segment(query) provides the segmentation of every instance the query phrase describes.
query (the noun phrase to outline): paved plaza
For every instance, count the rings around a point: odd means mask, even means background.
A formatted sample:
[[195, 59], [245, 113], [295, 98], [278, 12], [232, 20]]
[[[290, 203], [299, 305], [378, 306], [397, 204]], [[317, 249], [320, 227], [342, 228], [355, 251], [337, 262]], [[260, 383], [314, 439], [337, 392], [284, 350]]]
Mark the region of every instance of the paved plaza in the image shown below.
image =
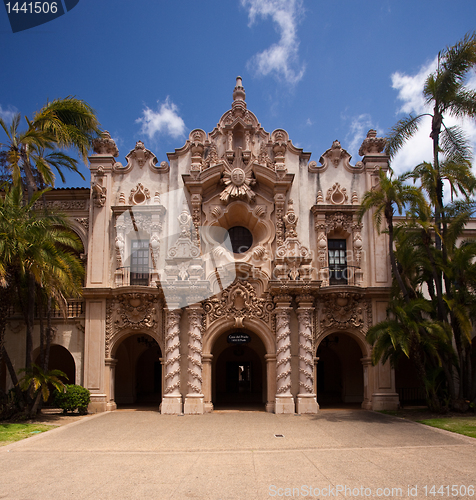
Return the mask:
[[476, 440], [424, 426], [420, 424], [364, 410], [323, 410], [317, 415], [278, 415], [262, 412], [240, 412], [226, 411], [194, 416], [163, 415], [152, 411], [120, 411], [97, 414], [37, 436], [0, 448], [0, 498], [30, 500], [51, 499], [243, 499], [290, 498], [420, 498], [476, 498], [470, 487], [476, 485]]

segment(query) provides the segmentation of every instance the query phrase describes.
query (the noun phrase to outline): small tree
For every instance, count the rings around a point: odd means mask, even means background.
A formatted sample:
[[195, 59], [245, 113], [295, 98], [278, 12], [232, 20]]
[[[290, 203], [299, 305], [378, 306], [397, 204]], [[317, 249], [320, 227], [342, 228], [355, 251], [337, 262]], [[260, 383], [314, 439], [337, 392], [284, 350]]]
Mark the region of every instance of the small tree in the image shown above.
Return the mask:
[[34, 404], [28, 412], [28, 416], [32, 417], [37, 414], [38, 409], [41, 397], [45, 403], [50, 395], [49, 384], [53, 385], [58, 391], [64, 390], [64, 383], [58, 378], [61, 377], [68, 378], [65, 373], [59, 370], [55, 370], [45, 371], [39, 366], [34, 363], [29, 368], [22, 369], [19, 371], [26, 373], [20, 381], [21, 388], [25, 391], [29, 390], [31, 398], [34, 400]]

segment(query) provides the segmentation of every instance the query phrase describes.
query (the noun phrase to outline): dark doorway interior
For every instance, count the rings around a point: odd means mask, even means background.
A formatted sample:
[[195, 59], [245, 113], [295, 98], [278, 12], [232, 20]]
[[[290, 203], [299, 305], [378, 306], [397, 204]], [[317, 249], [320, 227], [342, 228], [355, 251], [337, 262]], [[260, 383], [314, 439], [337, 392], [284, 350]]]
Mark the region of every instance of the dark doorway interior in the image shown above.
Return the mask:
[[148, 335], [134, 335], [125, 339], [118, 347], [115, 354], [117, 361], [115, 372], [115, 401], [119, 408], [126, 406], [153, 406], [158, 408], [162, 398], [162, 376], [161, 351], [157, 342]]
[[215, 408], [226, 407], [241, 407], [259, 405], [260, 410], [264, 403], [263, 389], [265, 377], [263, 371], [264, 367], [261, 359], [254, 349], [246, 345], [231, 345], [225, 348], [218, 357], [215, 368]]
[[317, 399], [321, 408], [326, 408], [346, 406], [359, 407], [363, 401], [364, 393], [363, 368], [361, 360], [362, 352], [357, 342], [349, 335], [341, 333], [329, 335], [321, 342], [316, 354], [318, 358], [316, 383], [317, 389]]

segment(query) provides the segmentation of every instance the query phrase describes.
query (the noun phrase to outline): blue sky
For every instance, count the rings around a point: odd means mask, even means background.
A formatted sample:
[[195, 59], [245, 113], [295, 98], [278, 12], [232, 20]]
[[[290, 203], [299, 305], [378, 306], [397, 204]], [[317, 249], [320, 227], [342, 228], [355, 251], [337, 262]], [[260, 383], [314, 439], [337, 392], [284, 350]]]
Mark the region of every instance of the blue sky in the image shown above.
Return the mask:
[[[311, 152], [315, 161], [337, 138], [353, 157], [351, 163], [359, 161], [358, 149], [369, 128], [376, 128], [382, 136], [405, 113], [424, 110], [420, 90], [425, 77], [433, 69], [438, 52], [476, 28], [476, 4], [474, 0], [433, 1], [395, 0], [241, 0], [171, 1], [81, 0], [73, 10], [52, 22], [15, 34], [11, 32], [5, 9], [0, 6], [0, 115], [7, 121], [16, 110], [29, 117], [48, 100], [73, 95], [85, 100], [96, 110], [102, 127], [110, 132], [119, 147], [119, 162], [141, 139], [160, 161], [166, 160], [166, 153], [182, 146], [191, 130], [199, 128], [211, 133], [222, 114], [230, 108], [236, 75], [242, 75], [248, 106], [269, 133], [278, 128], [286, 129], [295, 145]], [[424, 125], [422, 132], [395, 161], [394, 167], [398, 172], [430, 158], [429, 129]], [[82, 166], [86, 181], [69, 175], [67, 186], [89, 186], [87, 168]], [[467, 122], [465, 129], [476, 146], [476, 125]], [[476, 89], [476, 76], [473, 72], [468, 83]]]

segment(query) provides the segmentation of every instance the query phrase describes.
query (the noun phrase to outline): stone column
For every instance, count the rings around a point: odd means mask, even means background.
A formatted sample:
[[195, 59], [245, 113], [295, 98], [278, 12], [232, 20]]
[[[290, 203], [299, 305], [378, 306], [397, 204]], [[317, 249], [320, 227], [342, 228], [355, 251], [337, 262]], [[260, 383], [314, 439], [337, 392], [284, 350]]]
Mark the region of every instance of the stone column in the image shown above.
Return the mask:
[[266, 403], [266, 411], [274, 414], [275, 408], [276, 381], [276, 354], [265, 354], [267, 380]]
[[189, 324], [189, 341], [188, 346], [189, 350], [188, 357], [188, 392], [185, 399], [184, 408], [184, 414], [204, 414], [204, 396], [202, 392], [202, 324], [203, 310], [198, 303], [187, 308], [187, 313]]
[[204, 395], [204, 412], [209, 413], [213, 411], [212, 394], [212, 368], [213, 354], [202, 354], [202, 361], [203, 365], [202, 374], [203, 381], [202, 384], [202, 388]]
[[107, 399], [106, 407], [106, 411], [112, 411], [117, 409], [117, 405], [115, 402], [115, 368], [117, 364], [118, 360], [113, 358], [105, 358], [106, 374], [106, 378], [109, 382], [106, 391], [106, 401]]
[[276, 319], [276, 336], [277, 348], [276, 379], [276, 397], [275, 414], [290, 413], [295, 413], [295, 408], [294, 399], [291, 393], [291, 332], [290, 327], [291, 297], [286, 295], [279, 295], [274, 298], [276, 305], [275, 313]]
[[166, 311], [166, 336], [165, 340], [166, 348], [166, 359], [165, 366], [166, 370], [165, 379], [165, 389], [161, 407], [161, 414], [182, 414], [182, 397], [179, 390], [180, 386], [180, 341], [179, 337], [180, 329], [180, 321], [182, 312], [179, 308], [173, 309], [171, 308]]
[[364, 399], [362, 403], [362, 408], [370, 410], [372, 409], [372, 405], [370, 395], [372, 391], [369, 382], [369, 367], [371, 367], [371, 357], [362, 357], [361, 360], [363, 367], [363, 375], [364, 395]]
[[312, 315], [314, 310], [313, 303], [313, 297], [310, 295], [302, 295], [297, 297], [299, 306], [297, 312], [299, 327], [299, 393], [297, 397], [297, 413], [301, 414], [310, 413], [317, 413], [319, 408], [314, 390], [314, 363], [313, 354]]
[[320, 358], [319, 357], [315, 357], [313, 358], [314, 364], [314, 372], [313, 370], [314, 376], [314, 381], [313, 385], [314, 389], [314, 393], [315, 393], [317, 397], [317, 377], [318, 363]]

